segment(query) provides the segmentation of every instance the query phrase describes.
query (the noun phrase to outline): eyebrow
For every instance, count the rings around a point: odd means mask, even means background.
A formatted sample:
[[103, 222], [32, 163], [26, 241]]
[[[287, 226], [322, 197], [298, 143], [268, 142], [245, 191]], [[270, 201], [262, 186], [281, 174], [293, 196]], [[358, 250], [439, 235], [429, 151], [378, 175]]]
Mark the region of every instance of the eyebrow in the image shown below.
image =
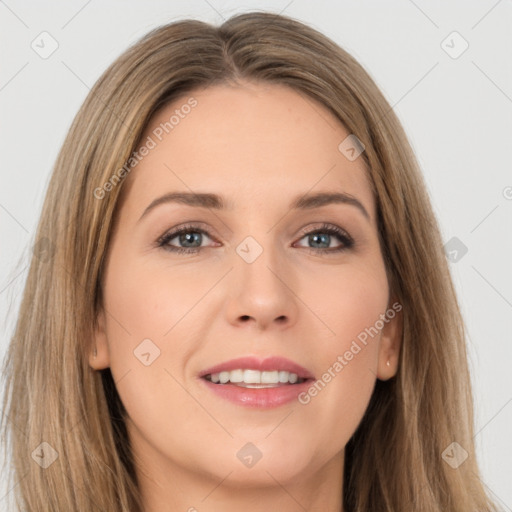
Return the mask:
[[[200, 207], [218, 210], [229, 210], [233, 209], [231, 203], [228, 204], [222, 196], [216, 194], [210, 193], [176, 192], [170, 192], [152, 201], [146, 208], [139, 219], [139, 221], [153, 209], [162, 204], [174, 202], [194, 207]], [[348, 194], [340, 192], [319, 192], [317, 193], [304, 195], [296, 197], [291, 203], [289, 207], [292, 210], [308, 210], [332, 204], [347, 204], [355, 207], [364, 215], [366, 219], [370, 220], [370, 215], [361, 202], [356, 198]]]

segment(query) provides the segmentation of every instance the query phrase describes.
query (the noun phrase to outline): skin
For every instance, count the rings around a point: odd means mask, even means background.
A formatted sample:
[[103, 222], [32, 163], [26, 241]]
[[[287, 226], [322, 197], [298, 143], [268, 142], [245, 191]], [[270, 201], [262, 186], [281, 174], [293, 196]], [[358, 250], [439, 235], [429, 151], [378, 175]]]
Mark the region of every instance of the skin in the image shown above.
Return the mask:
[[[122, 201], [108, 252], [103, 283], [105, 309], [100, 313], [95, 342], [97, 356], [91, 351], [89, 365], [96, 370], [110, 367], [119, 393], [129, 415], [127, 425], [147, 512], [176, 511], [267, 511], [342, 510], [342, 479], [345, 447], [365, 413], [377, 378], [385, 381], [396, 374], [401, 333], [401, 315], [397, 314], [306, 406], [295, 401], [273, 409], [249, 409], [217, 397], [198, 380], [197, 374], [210, 366], [244, 355], [286, 357], [309, 369], [318, 380], [365, 328], [371, 327], [392, 304], [377, 232], [376, 209], [361, 157], [350, 162], [337, 148], [350, 133], [325, 107], [283, 85], [244, 83], [237, 86], [219, 85], [194, 92], [164, 108], [152, 119], [143, 140], [192, 95], [199, 103], [125, 178]], [[151, 201], [170, 191], [218, 193], [233, 203], [233, 210], [222, 211], [173, 203], [160, 204], [138, 220]], [[292, 198], [321, 191], [342, 191], [358, 199], [369, 213], [369, 219], [350, 204], [331, 204], [305, 211], [290, 211]], [[341, 227], [356, 241], [354, 247], [324, 255], [302, 230], [315, 231], [325, 222]], [[176, 237], [170, 242], [176, 247], [202, 246], [198, 253], [178, 254], [157, 246], [157, 239], [174, 228], [195, 221], [209, 233], [191, 245]], [[235, 248], [249, 235], [264, 249], [252, 264], [241, 258]], [[148, 367], [133, 354], [143, 339], [150, 339], [161, 352]], [[249, 441], [262, 453], [261, 459], [249, 469], [237, 457], [237, 452]], [[336, 248], [344, 244], [333, 234], [320, 247]]]

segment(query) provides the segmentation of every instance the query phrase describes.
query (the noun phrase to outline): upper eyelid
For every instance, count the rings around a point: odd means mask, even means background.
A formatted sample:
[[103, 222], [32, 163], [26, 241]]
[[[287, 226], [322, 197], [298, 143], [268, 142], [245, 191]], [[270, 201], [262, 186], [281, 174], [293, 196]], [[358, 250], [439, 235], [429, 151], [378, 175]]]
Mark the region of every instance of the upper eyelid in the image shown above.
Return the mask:
[[300, 232], [303, 236], [323, 230], [336, 229], [342, 231], [348, 238], [353, 239], [346, 229], [333, 223], [327, 222], [322, 222], [318, 227], [312, 228], [307, 226], [300, 229]]

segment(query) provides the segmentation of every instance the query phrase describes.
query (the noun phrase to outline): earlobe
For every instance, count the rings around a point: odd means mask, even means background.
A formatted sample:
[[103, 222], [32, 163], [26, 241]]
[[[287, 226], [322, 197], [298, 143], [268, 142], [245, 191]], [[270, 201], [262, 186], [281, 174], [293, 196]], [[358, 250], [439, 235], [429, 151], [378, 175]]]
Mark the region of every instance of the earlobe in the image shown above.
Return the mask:
[[110, 363], [109, 356], [109, 351], [106, 332], [106, 321], [103, 308], [98, 314], [95, 327], [94, 335], [94, 339], [89, 350], [89, 363], [90, 367], [96, 370], [100, 370], [109, 367]]

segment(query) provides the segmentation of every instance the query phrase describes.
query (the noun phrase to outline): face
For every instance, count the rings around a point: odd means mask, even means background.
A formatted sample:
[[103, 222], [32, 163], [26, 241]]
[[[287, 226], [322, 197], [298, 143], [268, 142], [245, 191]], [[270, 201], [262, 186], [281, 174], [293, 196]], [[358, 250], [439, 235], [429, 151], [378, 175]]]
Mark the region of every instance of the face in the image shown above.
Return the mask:
[[[143, 467], [154, 475], [197, 474], [219, 481], [230, 474], [229, 481], [253, 485], [269, 482], [269, 474], [284, 485], [342, 466], [344, 447], [362, 420], [377, 378], [388, 379], [396, 373], [399, 335], [398, 310], [393, 308], [377, 233], [376, 206], [358, 149], [342, 152], [338, 147], [350, 134], [325, 107], [282, 85], [245, 84], [239, 87], [220, 85], [191, 93], [156, 114], [142, 139], [147, 153], [125, 179], [118, 217], [110, 243], [103, 281], [104, 305], [95, 342], [98, 354], [89, 358], [93, 369], [109, 367], [128, 415], [127, 425], [134, 452]], [[341, 194], [328, 202], [321, 194]], [[188, 195], [172, 201], [175, 192]]]

